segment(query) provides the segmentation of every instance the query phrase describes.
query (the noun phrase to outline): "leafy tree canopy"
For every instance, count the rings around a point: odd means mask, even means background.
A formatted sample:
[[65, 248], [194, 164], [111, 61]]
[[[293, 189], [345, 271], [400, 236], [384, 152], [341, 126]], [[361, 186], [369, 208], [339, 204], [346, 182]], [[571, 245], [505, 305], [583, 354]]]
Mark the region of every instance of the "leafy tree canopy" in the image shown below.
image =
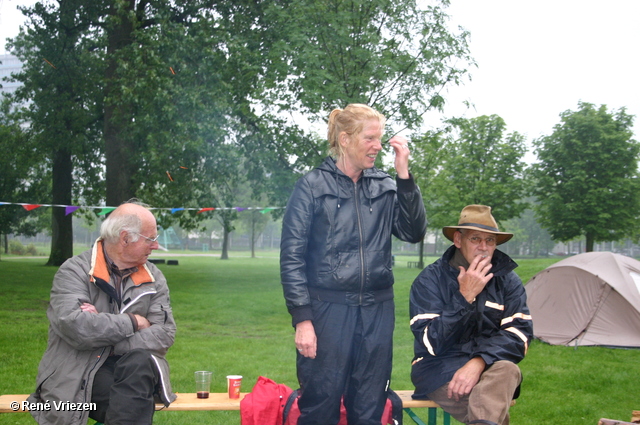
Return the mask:
[[560, 115], [560, 123], [555, 126], [552, 134], [534, 141], [539, 161], [533, 168], [536, 183], [533, 193], [538, 197], [537, 214], [542, 224], [556, 240], [567, 241], [582, 236], [586, 237], [586, 251], [592, 251], [594, 242], [613, 241], [638, 234], [638, 212], [640, 208], [640, 191], [637, 162], [640, 146], [632, 137], [633, 116], [626, 113], [625, 109], [609, 112], [604, 104], [598, 107], [590, 103], [580, 102], [577, 111], [567, 110]]
[[[523, 136], [516, 132], [505, 134], [506, 125], [503, 119], [496, 115], [465, 119], [451, 119], [447, 130], [429, 137], [430, 143], [416, 141], [414, 149], [416, 153], [412, 169], [425, 169], [417, 175], [430, 216], [430, 225], [437, 228], [457, 223], [460, 212], [466, 205], [475, 204], [488, 205], [492, 207], [494, 216], [498, 222], [518, 217], [527, 206], [523, 199], [525, 192], [523, 173], [526, 165], [522, 159], [526, 151], [525, 140]], [[421, 179], [425, 172], [428, 179]]]

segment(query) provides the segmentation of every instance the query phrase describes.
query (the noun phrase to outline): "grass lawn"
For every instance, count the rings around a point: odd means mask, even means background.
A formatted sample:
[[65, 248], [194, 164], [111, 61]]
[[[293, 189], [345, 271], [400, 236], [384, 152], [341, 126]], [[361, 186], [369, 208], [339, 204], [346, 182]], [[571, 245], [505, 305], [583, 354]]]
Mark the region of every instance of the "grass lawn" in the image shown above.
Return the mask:
[[[193, 371], [206, 369], [214, 372], [212, 392], [225, 392], [227, 373], [244, 375], [243, 391], [249, 391], [260, 374], [297, 389], [293, 332], [281, 292], [277, 255], [269, 253], [258, 258], [248, 258], [248, 253], [232, 253], [231, 259], [223, 261], [216, 257], [165, 257], [179, 260], [179, 266], [159, 265], [169, 282], [174, 313], [178, 327], [176, 342], [169, 352], [172, 382], [176, 392], [194, 392]], [[640, 408], [637, 382], [640, 375], [640, 351], [589, 347], [574, 348], [551, 346], [535, 341], [530, 348], [527, 358], [520, 364], [524, 374], [523, 393], [512, 411], [512, 425], [535, 425], [559, 423], [566, 425], [597, 424], [598, 418], [605, 417], [628, 421], [632, 410]], [[39, 361], [46, 346], [47, 330], [46, 310], [51, 282], [56, 269], [42, 266], [47, 259], [18, 259], [3, 257], [0, 263], [0, 291], [2, 301], [0, 311], [0, 394], [32, 392]], [[396, 326], [392, 388], [412, 389], [409, 374], [412, 355], [412, 337], [408, 325], [408, 294], [410, 286], [419, 270], [406, 268], [407, 262], [417, 258], [396, 256]], [[239, 424], [239, 412], [158, 412], [153, 422], [158, 425], [182, 425], [203, 424], [220, 425]], [[558, 259], [517, 260], [521, 265], [517, 270], [525, 282], [538, 271], [545, 268]], [[0, 414], [0, 424], [34, 424], [29, 414]], [[426, 420], [426, 412], [417, 412]], [[412, 423], [406, 415], [404, 423]], [[162, 252], [154, 257], [163, 258]]]

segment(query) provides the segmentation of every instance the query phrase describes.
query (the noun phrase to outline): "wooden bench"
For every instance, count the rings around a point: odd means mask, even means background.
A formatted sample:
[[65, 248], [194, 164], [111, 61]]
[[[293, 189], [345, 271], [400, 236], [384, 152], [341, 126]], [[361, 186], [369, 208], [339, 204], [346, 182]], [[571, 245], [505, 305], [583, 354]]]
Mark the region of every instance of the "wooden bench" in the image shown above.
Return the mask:
[[[168, 408], [161, 404], [156, 404], [156, 411], [164, 410], [167, 411], [197, 411], [220, 410], [240, 410], [240, 402], [247, 393], [241, 393], [240, 399], [230, 399], [226, 393], [211, 393], [208, 399], [198, 399], [195, 393], [177, 393], [178, 397]], [[403, 409], [417, 425], [436, 425], [437, 423], [437, 410], [439, 407], [435, 402], [428, 400], [413, 400], [411, 397], [413, 391], [408, 390], [406, 391], [396, 391], [403, 403]], [[21, 412], [25, 412], [23, 403], [28, 397], [27, 393], [18, 395], [0, 395], [0, 413]], [[426, 424], [411, 410], [417, 408], [428, 408], [428, 420]], [[445, 412], [443, 412], [443, 425], [450, 425], [451, 421], [450, 416]], [[12, 403], [17, 403], [18, 409], [12, 407]]]
[[424, 268], [423, 262], [417, 261], [408, 261], [407, 263], [407, 267], [410, 268], [420, 268], [420, 269]]

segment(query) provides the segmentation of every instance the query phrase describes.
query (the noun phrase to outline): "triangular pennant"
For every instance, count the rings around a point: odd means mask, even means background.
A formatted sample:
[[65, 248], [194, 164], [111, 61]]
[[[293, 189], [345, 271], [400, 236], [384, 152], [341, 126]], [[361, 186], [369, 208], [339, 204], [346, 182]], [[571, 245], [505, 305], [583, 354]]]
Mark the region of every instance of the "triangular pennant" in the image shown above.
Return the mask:
[[174, 214], [175, 212], [182, 211], [185, 209], [183, 208], [172, 208], [171, 210], [171, 214]]
[[65, 206], [65, 216], [66, 216], [74, 212], [81, 207], [77, 206]]
[[105, 207], [101, 209], [101, 211], [97, 214], [100, 216], [102, 216], [108, 214], [117, 208], [113, 207]]
[[216, 210], [214, 209], [216, 208], [211, 207], [207, 208], [203, 208], [201, 209], [196, 213], [199, 214], [203, 212]]
[[37, 208], [41, 207], [41, 205], [33, 204], [28, 204], [26, 205], [22, 205], [24, 209], [28, 210], [26, 211], [31, 211]]

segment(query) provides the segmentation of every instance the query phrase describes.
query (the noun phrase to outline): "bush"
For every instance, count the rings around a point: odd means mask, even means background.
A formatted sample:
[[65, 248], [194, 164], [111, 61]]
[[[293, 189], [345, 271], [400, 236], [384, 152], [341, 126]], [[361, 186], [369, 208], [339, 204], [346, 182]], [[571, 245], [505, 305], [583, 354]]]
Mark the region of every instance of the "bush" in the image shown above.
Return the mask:
[[26, 248], [26, 254], [33, 256], [37, 256], [38, 254], [37, 249], [33, 243], [30, 243]]
[[20, 241], [16, 240], [10, 240], [9, 243], [9, 253], [15, 255], [24, 255], [26, 251], [26, 250], [24, 246]]

